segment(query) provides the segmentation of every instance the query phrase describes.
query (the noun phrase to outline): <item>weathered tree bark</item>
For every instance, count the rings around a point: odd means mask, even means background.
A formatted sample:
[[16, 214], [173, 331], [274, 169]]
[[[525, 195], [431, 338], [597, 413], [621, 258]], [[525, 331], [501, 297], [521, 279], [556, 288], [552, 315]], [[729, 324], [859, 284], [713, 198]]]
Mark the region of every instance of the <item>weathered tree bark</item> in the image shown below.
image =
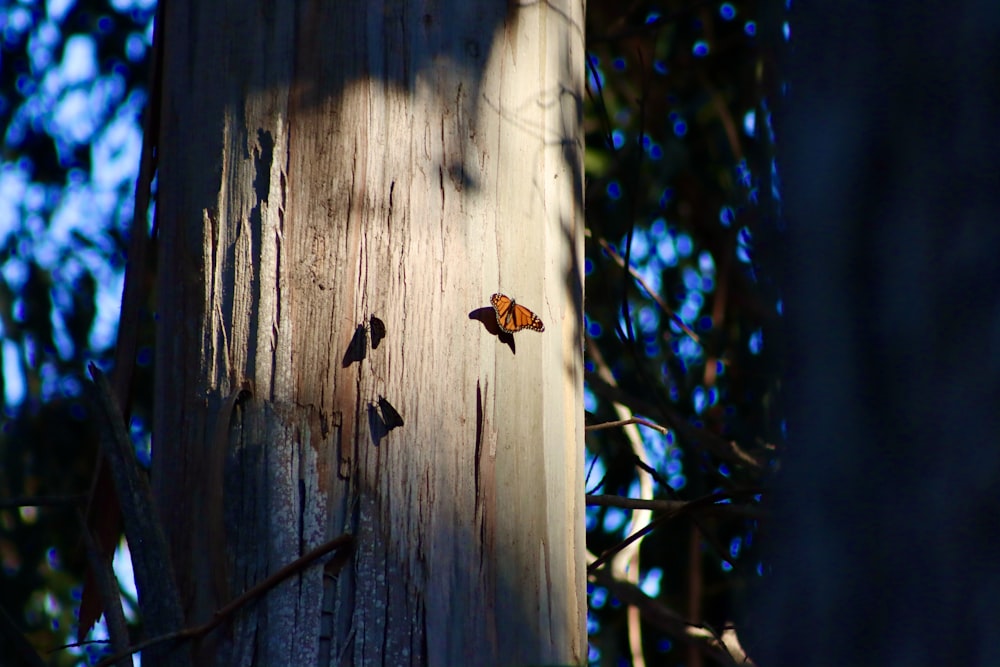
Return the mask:
[[[201, 662], [232, 665], [473, 665], [582, 662], [586, 657], [582, 473], [581, 327], [583, 6], [575, 0], [523, 6], [451, 0], [444, 2], [169, 2], [165, 8], [165, 92], [159, 178], [159, 317], [153, 477], [189, 622], [202, 622], [229, 599], [318, 544], [349, 531], [357, 548], [345, 567], [327, 577], [322, 566], [308, 568], [235, 616], [230, 626], [199, 646]], [[540, 314], [547, 330], [516, 334], [513, 345], [497, 336], [490, 294], [507, 292]], [[379, 347], [354, 338], [376, 316], [387, 332]], [[404, 424], [388, 431], [382, 398], [397, 410]]]

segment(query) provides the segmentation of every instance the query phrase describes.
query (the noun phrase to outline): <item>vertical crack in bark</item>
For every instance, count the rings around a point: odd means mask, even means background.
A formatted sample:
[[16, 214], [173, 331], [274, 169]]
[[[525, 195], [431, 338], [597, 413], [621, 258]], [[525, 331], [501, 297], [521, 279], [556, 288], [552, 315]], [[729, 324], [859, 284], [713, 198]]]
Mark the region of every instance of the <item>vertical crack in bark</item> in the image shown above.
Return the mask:
[[[474, 471], [475, 505], [475, 513], [477, 517], [481, 517], [483, 504], [483, 500], [481, 494], [482, 489], [481, 470], [481, 462], [483, 439], [483, 421], [484, 417], [483, 404], [483, 393], [480, 381], [477, 381], [476, 390], [476, 427], [475, 438]], [[482, 522], [480, 522], [481, 536], [482, 539]]]
[[285, 215], [287, 203], [287, 174], [289, 156], [286, 151], [285, 160], [285, 168], [281, 170], [280, 181], [280, 195], [277, 213], [277, 227], [275, 231], [275, 267], [274, 290], [277, 295], [275, 300], [273, 320], [271, 325], [270, 368], [270, 391], [272, 395], [276, 384], [278, 371], [280, 334], [283, 302], [289, 296], [282, 291], [282, 274], [283, 242], [285, 223]]

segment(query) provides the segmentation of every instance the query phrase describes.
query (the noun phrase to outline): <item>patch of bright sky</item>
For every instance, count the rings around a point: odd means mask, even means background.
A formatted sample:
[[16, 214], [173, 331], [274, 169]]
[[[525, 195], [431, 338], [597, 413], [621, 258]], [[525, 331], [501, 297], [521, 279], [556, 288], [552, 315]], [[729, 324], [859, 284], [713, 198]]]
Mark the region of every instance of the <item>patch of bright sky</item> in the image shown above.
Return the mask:
[[655, 335], [659, 328], [659, 310], [649, 306], [642, 306], [638, 312], [638, 327], [641, 332], [648, 335]]
[[588, 492], [592, 490], [591, 487], [596, 484], [604, 477], [606, 470], [600, 457], [592, 455], [589, 451], [586, 454], [585, 468], [587, 476], [585, 483], [588, 489]]
[[749, 228], [743, 227], [739, 232], [737, 238], [738, 243], [736, 251], [737, 258], [744, 263], [751, 263], [750, 252], [752, 240], [752, 236]]
[[0, 271], [3, 274], [4, 278], [13, 291], [18, 292], [20, 291], [27, 279], [28, 275], [27, 265], [19, 258], [12, 258], [0, 267]]
[[[113, 562], [113, 569], [120, 586], [125, 595], [132, 600], [137, 600], [137, 589], [135, 583], [130, 552], [127, 542], [123, 536], [115, 552]], [[130, 605], [125, 605], [125, 611], [127, 620], [131, 622], [136, 620], [134, 611]]]
[[702, 386], [696, 386], [692, 393], [692, 401], [694, 410], [696, 414], [701, 414], [707, 406], [707, 393]]
[[[53, 308], [50, 317], [53, 329], [53, 343], [61, 359], [67, 360], [72, 357], [73, 348], [72, 341], [64, 322], [57, 308]], [[57, 307], [62, 305], [65, 299], [61, 297], [60, 293], [53, 290], [53, 302]]]
[[715, 271], [715, 263], [711, 253], [704, 249], [698, 256], [698, 267], [703, 277], [714, 277]]
[[30, 12], [27, 8], [21, 7], [13, 7], [2, 14], [3, 22], [0, 26], [4, 41], [10, 43], [14, 43], [19, 41], [22, 35], [32, 27], [32, 17]]
[[696, 289], [690, 289], [687, 293], [680, 307], [678, 314], [683, 321], [690, 326], [697, 318], [701, 309], [704, 305], [704, 297], [701, 292]]
[[[585, 314], [584, 317], [586, 334], [592, 338], [600, 338], [603, 333], [603, 328], [599, 322], [592, 320]], [[593, 370], [592, 366], [585, 369], [589, 372]]]
[[629, 514], [619, 509], [613, 507], [607, 508], [602, 528], [605, 532], [612, 533], [616, 532], [624, 526], [628, 519]]
[[626, 137], [625, 133], [621, 129], [616, 129], [612, 131], [612, 142], [615, 149], [619, 149], [623, 147], [625, 143]]
[[725, 206], [720, 209], [720, 214], [719, 219], [722, 226], [727, 228], [731, 226], [735, 218], [735, 214], [732, 208], [728, 206]]
[[608, 596], [606, 588], [594, 586], [591, 592], [591, 606], [597, 609], [601, 608], [606, 603]]
[[657, 244], [657, 253], [660, 260], [665, 266], [671, 267], [676, 265], [678, 261], [678, 255], [673, 238], [667, 237]]
[[676, 341], [675, 353], [683, 360], [688, 363], [695, 360], [699, 360], [702, 355], [702, 350], [699, 344], [686, 335], [681, 334], [681, 330], [676, 324], [672, 323], [671, 328], [675, 330], [675, 333], [680, 334]]
[[20, 216], [20, 202], [24, 199], [29, 183], [30, 175], [27, 169], [27, 165], [21, 162], [5, 163], [0, 167], [0, 244], [4, 243], [8, 235], [16, 230]]
[[658, 431], [640, 425], [639, 429], [642, 436], [643, 444], [649, 454], [651, 460], [661, 460], [665, 457], [669, 447], [665, 434], [662, 434]]
[[46, 4], [46, 9], [48, 17], [54, 21], [61, 21], [65, 16], [69, 9], [74, 5], [76, 0], [49, 0]]
[[98, 349], [112, 344], [115, 340], [117, 329], [122, 290], [124, 283], [124, 271], [117, 271], [113, 277], [113, 281], [109, 284], [99, 285], [96, 297], [96, 318], [90, 336], [90, 344]]
[[[631, 245], [631, 258], [638, 263], [643, 261], [648, 257], [651, 245], [644, 229], [636, 228], [633, 234]], [[624, 246], [626, 239], [622, 239], [622, 245]]]
[[694, 248], [693, 242], [690, 236], [685, 233], [680, 233], [676, 235], [676, 247], [678, 254], [682, 257], [686, 257], [690, 256]]
[[96, 45], [93, 38], [88, 35], [77, 34], [66, 39], [61, 67], [58, 72], [53, 72], [55, 78], [60, 79], [62, 84], [70, 86], [76, 84], [90, 81], [96, 77], [98, 72], [96, 60]]
[[44, 72], [50, 67], [55, 55], [55, 49], [59, 45], [61, 34], [55, 22], [51, 21], [43, 21], [30, 37], [27, 47], [27, 52], [32, 72]]
[[701, 286], [701, 275], [696, 268], [689, 266], [685, 266], [682, 271], [682, 280], [686, 289], [690, 291], [695, 290], [699, 290]]
[[24, 398], [25, 390], [24, 379], [20, 372], [20, 362], [21, 348], [9, 339], [4, 339], [2, 343], [4, 371], [4, 393], [5, 405], [19, 405]]
[[651, 568], [641, 579], [639, 586], [647, 595], [654, 598], [658, 596], [660, 592], [663, 571], [659, 568]]

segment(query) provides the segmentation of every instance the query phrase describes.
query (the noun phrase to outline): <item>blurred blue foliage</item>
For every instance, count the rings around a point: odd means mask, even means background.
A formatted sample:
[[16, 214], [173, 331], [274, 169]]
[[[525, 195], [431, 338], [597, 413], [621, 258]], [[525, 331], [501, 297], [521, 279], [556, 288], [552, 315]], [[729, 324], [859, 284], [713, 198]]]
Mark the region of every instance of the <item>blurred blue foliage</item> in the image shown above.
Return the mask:
[[[770, 153], [774, 138], [766, 91], [759, 86], [759, 68], [770, 68], [756, 38], [759, 3], [721, 2], [709, 13], [668, 3], [647, 3], [631, 15], [615, 2], [588, 2], [588, 58], [602, 72], [599, 89], [591, 71], [587, 139], [587, 251], [585, 331], [588, 338], [585, 406], [589, 424], [619, 420], [622, 408], [671, 429], [666, 434], [641, 426], [638, 445], [619, 428], [588, 432], [588, 493], [635, 497], [643, 471], [634, 464], [636, 455], [655, 471], [653, 498], [689, 499], [759, 483], [760, 470], [706, 448], [706, 441], [733, 442], [763, 462], [771, 455], [761, 444], [775, 441], [777, 428], [770, 409], [777, 380], [763, 370], [770, 361], [763, 334], [777, 323], [778, 308], [756, 274], [753, 231], [779, 193]], [[663, 524], [643, 539], [639, 579], [644, 592], [683, 616], [689, 588], [702, 590], [703, 617], [690, 620], [720, 627], [733, 619], [737, 593], [757, 574], [748, 536], [756, 527], [736, 516], [699, 520], [693, 534], [691, 518]], [[631, 664], [625, 607], [606, 603], [604, 588], [592, 587], [589, 621], [591, 665]], [[596, 504], [587, 510], [588, 548], [596, 556], [625, 538], [632, 512]], [[686, 653], [671, 651], [673, 644], [660, 628], [644, 624], [642, 637], [646, 659], [662, 665], [685, 664]], [[761, 172], [767, 173], [768, 199], [760, 198]], [[704, 540], [694, 552], [690, 546], [692, 534]], [[695, 568], [691, 553], [705, 561]]]
[[[88, 489], [97, 446], [87, 402], [82, 399], [88, 361], [109, 367], [116, 332], [142, 136], [141, 117], [147, 101], [146, 81], [155, 4], [148, 0], [52, 0], [48, 3], [23, 1], [0, 4], [0, 300], [0, 397], [4, 411], [0, 436], [0, 497], [77, 497]], [[0, 590], [0, 603], [55, 666], [77, 664], [104, 652], [103, 645], [59, 651], [51, 650], [74, 639], [83, 559], [75, 510], [79, 501], [60, 506], [0, 510], [0, 548], [6, 580]], [[149, 368], [136, 381], [132, 433], [138, 449], [148, 459]], [[145, 339], [151, 340], [151, 319], [146, 319]]]

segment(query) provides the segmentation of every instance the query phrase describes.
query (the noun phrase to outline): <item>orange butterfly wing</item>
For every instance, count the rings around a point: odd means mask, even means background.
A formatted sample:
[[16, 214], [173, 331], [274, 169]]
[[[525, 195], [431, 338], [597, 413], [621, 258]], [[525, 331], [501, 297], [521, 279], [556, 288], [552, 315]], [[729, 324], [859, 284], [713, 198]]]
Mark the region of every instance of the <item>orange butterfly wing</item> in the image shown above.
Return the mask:
[[516, 303], [513, 299], [503, 294], [492, 294], [491, 303], [495, 311], [499, 327], [508, 333], [514, 333], [523, 329], [529, 329], [540, 332], [544, 331], [544, 325], [538, 316], [529, 309]]

